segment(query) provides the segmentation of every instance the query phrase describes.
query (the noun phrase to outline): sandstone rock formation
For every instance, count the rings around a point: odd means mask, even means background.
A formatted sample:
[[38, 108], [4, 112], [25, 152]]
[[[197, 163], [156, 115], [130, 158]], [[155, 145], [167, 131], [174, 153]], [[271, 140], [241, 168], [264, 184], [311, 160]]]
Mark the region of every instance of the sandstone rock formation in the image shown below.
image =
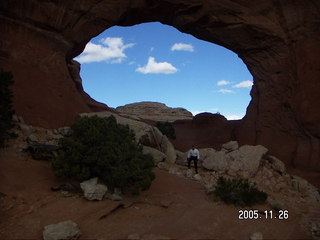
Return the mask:
[[158, 150], [154, 148], [147, 146], [143, 146], [143, 153], [146, 154], [150, 154], [153, 158], [155, 164], [156, 164], [165, 160], [166, 159], [166, 155]]
[[65, 126], [71, 122], [78, 113], [89, 111], [97, 105], [79, 87], [79, 82], [70, 69], [74, 57], [80, 54], [89, 40], [106, 29], [115, 25], [128, 26], [144, 22], [157, 21], [176, 27], [180, 31], [191, 34], [200, 39], [219, 44], [237, 53], [247, 66], [254, 78], [254, 85], [251, 92], [252, 100], [248, 108], [247, 113], [236, 132], [236, 138], [240, 144], [264, 145], [274, 154], [291, 166], [320, 169], [320, 112], [319, 103], [320, 91], [319, 70], [320, 62], [319, 53], [320, 25], [319, 16], [320, 2], [315, 0], [281, 0], [241, 1], [215, 0], [211, 1], [201, 0], [163, 0], [140, 1], [136, 0], [81, 0], [77, 1], [31, 0], [20, 1], [4, 0], [0, 2], [0, 67], [14, 73], [14, 106], [18, 114], [24, 117], [27, 123], [47, 127]]
[[191, 148], [192, 145], [194, 145], [198, 148], [211, 148], [220, 149], [223, 144], [230, 141], [235, 139], [235, 131], [237, 127], [242, 122], [238, 121], [229, 121], [223, 116], [219, 114], [203, 113], [197, 115], [191, 120], [178, 120], [173, 123], [175, 130], [176, 139], [172, 140], [175, 148], [181, 151], [186, 151]]
[[176, 157], [175, 148], [165, 135], [162, 134], [157, 128], [140, 121], [121, 116], [115, 113], [107, 111], [103, 112], [82, 113], [81, 115], [89, 116], [96, 115], [100, 117], [108, 117], [112, 115], [114, 116], [119, 124], [128, 125], [130, 129], [134, 130], [136, 141], [141, 143], [144, 145], [152, 147], [159, 150], [166, 155], [165, 161], [170, 163], [174, 163], [176, 161]]
[[[255, 146], [244, 145], [239, 148], [235, 148], [231, 151], [227, 152], [223, 148], [221, 151], [217, 151], [211, 148], [204, 149], [200, 149], [200, 154], [203, 161], [202, 166], [207, 169], [212, 170], [219, 172], [224, 173], [228, 172], [229, 175], [234, 176], [243, 176], [247, 177], [252, 176], [257, 172], [261, 162], [262, 158], [269, 150], [264, 147], [259, 145]], [[235, 146], [237, 145], [234, 141], [226, 144], [223, 146]], [[279, 160], [273, 162], [278, 166], [280, 165]]]
[[137, 103], [128, 104], [117, 108], [116, 107], [116, 111], [120, 113], [120, 115], [127, 116], [137, 117], [141, 119], [152, 120], [154, 121], [173, 122], [173, 121], [187, 119], [192, 120], [193, 116], [192, 113], [183, 108], [173, 108], [169, 107], [162, 103], [154, 102], [139, 102]]

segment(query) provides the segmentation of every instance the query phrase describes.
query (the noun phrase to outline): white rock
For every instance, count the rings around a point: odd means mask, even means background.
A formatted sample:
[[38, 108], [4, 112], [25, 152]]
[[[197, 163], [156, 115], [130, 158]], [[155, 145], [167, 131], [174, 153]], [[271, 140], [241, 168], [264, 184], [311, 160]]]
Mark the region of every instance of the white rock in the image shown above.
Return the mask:
[[227, 156], [229, 158], [230, 162], [230, 168], [233, 172], [244, 171], [248, 172], [251, 175], [255, 174], [257, 171], [263, 155], [267, 153], [268, 149], [260, 145], [255, 146], [243, 145], [245, 146], [241, 146], [238, 150], [228, 153]]
[[57, 130], [58, 132], [59, 133], [64, 136], [68, 135], [70, 130], [70, 127], [62, 127]]
[[34, 127], [29, 125], [24, 124], [20, 124], [19, 126], [22, 131], [27, 135], [29, 135], [35, 132], [36, 131]]
[[202, 166], [207, 169], [209, 170], [220, 171], [224, 172], [229, 168], [227, 159], [226, 154], [224, 151], [216, 151], [213, 149], [206, 149], [204, 153], [204, 150], [200, 150], [200, 156], [204, 155], [202, 159]]
[[231, 141], [229, 142], [228, 142], [222, 145], [222, 150], [227, 151], [225, 152], [229, 152], [237, 150], [239, 147], [238, 142], [236, 141]]
[[115, 201], [122, 201], [123, 199], [119, 194], [115, 193], [114, 193], [110, 195], [110, 200]]
[[71, 239], [75, 239], [81, 235], [81, 233], [76, 223], [73, 222], [69, 220], [67, 221], [61, 222], [56, 224], [52, 224], [44, 227], [43, 234], [43, 239], [46, 240], [52, 240]]
[[90, 179], [81, 183], [80, 184], [82, 190], [83, 190], [85, 198], [86, 198], [89, 200], [102, 200], [104, 196], [108, 190], [107, 186], [106, 186], [102, 184], [98, 184], [98, 178], [93, 178], [91, 179]]
[[202, 181], [202, 177], [198, 174], [195, 174], [193, 177], [194, 179], [198, 181]]

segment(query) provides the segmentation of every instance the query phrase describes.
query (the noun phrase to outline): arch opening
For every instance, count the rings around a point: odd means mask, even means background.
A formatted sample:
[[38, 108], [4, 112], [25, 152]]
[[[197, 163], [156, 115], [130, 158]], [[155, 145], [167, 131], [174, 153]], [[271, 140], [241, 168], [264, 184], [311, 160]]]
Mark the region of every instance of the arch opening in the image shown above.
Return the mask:
[[71, 123], [76, 115], [82, 112], [95, 111], [97, 104], [84, 93], [82, 88], [74, 84], [77, 80], [70, 71], [71, 60], [83, 51], [85, 45], [92, 38], [112, 26], [131, 26], [139, 23], [156, 21], [173, 26], [182, 32], [188, 33], [200, 39], [226, 47], [239, 55], [254, 77], [254, 85], [251, 92], [252, 98], [245, 117], [235, 134], [241, 144], [260, 144], [266, 146], [272, 154], [292, 165], [319, 169], [319, 155], [320, 118], [319, 105], [319, 75], [317, 70], [319, 65], [319, 24], [316, 20], [319, 15], [319, 4], [314, 1], [305, 1], [302, 7], [298, 2], [290, 1], [281, 2], [268, 0], [263, 2], [241, 1], [236, 3], [232, 1], [187, 1], [183, 0], [169, 1], [72, 1], [8, 1], [0, 6], [2, 15], [1, 22], [5, 26], [0, 29], [3, 44], [0, 45], [0, 60], [1, 66], [13, 72], [15, 77], [14, 104], [17, 113], [24, 117], [26, 123], [53, 128], [65, 126]]
[[163, 103], [170, 107], [181, 107], [186, 109], [194, 115], [203, 112], [219, 113], [230, 120], [241, 119], [245, 115], [247, 107], [251, 99], [249, 94], [253, 83], [252, 76], [243, 62], [234, 52], [218, 45], [198, 39], [191, 35], [179, 31], [173, 27], [156, 22], [149, 22], [127, 27], [114, 26], [106, 30], [97, 36], [90, 40], [81, 54], [75, 58], [81, 65], [81, 74], [84, 90], [96, 100], [114, 108], [132, 103], [147, 101]]

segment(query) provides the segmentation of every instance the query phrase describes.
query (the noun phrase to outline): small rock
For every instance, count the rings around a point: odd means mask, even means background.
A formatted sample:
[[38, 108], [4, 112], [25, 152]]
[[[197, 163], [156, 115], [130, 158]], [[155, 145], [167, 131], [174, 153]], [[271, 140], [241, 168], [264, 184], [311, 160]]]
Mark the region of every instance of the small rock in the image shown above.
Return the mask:
[[119, 194], [115, 193], [114, 193], [110, 195], [110, 200], [115, 201], [122, 201], [123, 199]]
[[191, 169], [187, 169], [185, 173], [185, 176], [188, 178], [192, 178], [193, 174], [193, 171]]
[[29, 135], [35, 132], [35, 129], [31, 126], [24, 124], [20, 124], [19, 126], [22, 131], [28, 135]]
[[277, 158], [273, 156], [268, 156], [268, 159], [271, 164], [272, 164], [272, 168], [276, 171], [282, 174], [283, 173], [285, 173], [286, 169], [285, 170], [285, 165], [282, 161]]
[[263, 236], [261, 232], [256, 232], [252, 234], [251, 233], [250, 240], [263, 240]]
[[69, 134], [70, 127], [62, 127], [57, 130], [61, 135], [66, 136]]
[[193, 177], [194, 179], [198, 181], [202, 181], [202, 177], [198, 174], [195, 174]]
[[76, 223], [73, 222], [69, 220], [67, 221], [66, 221], [55, 224], [48, 225], [44, 227], [43, 235], [43, 239], [46, 240], [50, 240], [73, 239], [78, 237], [82, 234], [81, 233]]
[[168, 208], [172, 203], [172, 201], [168, 200], [163, 200], [160, 202], [160, 206], [164, 208]]
[[81, 189], [83, 190], [85, 198], [86, 198], [89, 200], [102, 200], [104, 196], [108, 190], [107, 186], [106, 186], [102, 184], [98, 184], [98, 178], [93, 178], [91, 179], [80, 183]]
[[158, 168], [162, 170], [168, 171], [170, 167], [170, 165], [168, 163], [164, 162], [159, 162], [157, 165]]
[[27, 141], [39, 142], [39, 140], [34, 134], [30, 134], [27, 138]]

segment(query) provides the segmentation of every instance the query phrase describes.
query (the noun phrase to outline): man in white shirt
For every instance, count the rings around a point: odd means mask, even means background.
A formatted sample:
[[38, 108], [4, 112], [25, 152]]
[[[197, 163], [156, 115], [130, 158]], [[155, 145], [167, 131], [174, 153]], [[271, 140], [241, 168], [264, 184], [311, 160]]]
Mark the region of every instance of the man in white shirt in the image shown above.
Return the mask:
[[198, 172], [197, 164], [200, 158], [200, 155], [198, 149], [197, 150], [193, 144], [192, 147], [188, 152], [188, 157], [187, 155], [188, 163], [188, 167], [190, 170], [190, 165], [192, 160], [194, 163], [196, 175]]

